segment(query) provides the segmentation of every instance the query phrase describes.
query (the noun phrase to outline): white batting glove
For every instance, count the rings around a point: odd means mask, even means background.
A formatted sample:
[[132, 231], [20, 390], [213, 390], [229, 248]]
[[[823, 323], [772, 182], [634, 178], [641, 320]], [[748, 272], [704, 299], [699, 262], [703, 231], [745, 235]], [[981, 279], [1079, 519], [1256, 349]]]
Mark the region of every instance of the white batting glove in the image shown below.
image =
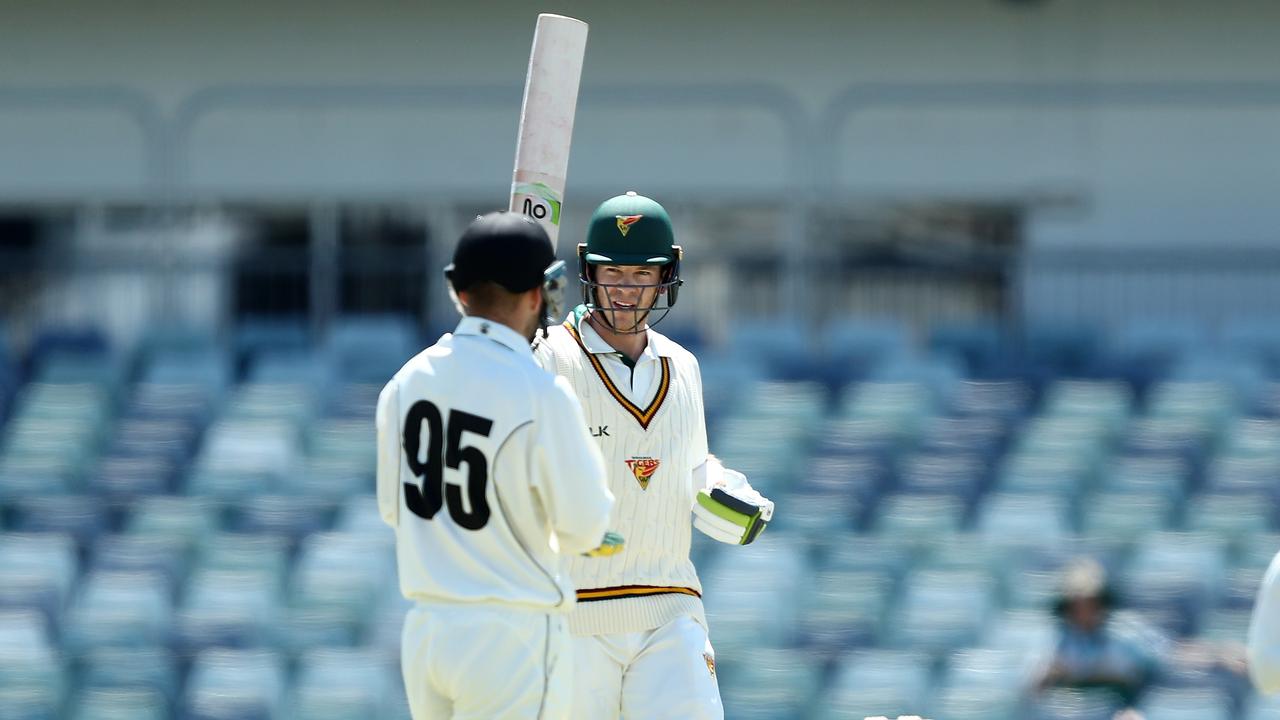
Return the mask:
[[727, 544], [744, 545], [754, 541], [772, 518], [775, 504], [750, 487], [742, 473], [723, 467], [716, 458], [710, 457], [707, 462], [694, 471], [695, 483], [702, 485], [693, 507], [694, 527], [713, 539]]

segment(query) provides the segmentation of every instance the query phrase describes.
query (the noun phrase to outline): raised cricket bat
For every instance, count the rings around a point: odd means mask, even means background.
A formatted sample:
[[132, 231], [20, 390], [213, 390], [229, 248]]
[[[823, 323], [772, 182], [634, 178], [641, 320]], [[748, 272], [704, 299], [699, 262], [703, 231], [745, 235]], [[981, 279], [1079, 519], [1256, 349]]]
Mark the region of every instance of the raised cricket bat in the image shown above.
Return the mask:
[[560, 226], [571, 140], [588, 30], [586, 22], [556, 14], [540, 14], [537, 20], [528, 67], [519, 125], [511, 197], [510, 210], [522, 212], [540, 222], [556, 247]]

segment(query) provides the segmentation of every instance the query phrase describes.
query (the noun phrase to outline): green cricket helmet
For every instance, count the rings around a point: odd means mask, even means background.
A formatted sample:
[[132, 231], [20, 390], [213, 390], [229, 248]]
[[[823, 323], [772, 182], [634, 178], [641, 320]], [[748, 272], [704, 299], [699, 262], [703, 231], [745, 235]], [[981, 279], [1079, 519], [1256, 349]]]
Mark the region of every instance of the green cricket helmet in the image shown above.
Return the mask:
[[[578, 245], [579, 268], [585, 306], [594, 310], [607, 310], [606, 318], [614, 328], [620, 327], [614, 316], [623, 309], [597, 307], [597, 289], [604, 289], [607, 295], [610, 289], [624, 286], [599, 283], [596, 278], [595, 268], [604, 265], [631, 266], [660, 266], [658, 289], [653, 304], [648, 307], [629, 310], [633, 313], [644, 313], [648, 325], [657, 324], [674, 305], [682, 282], [680, 275], [681, 247], [676, 245], [670, 218], [664, 208], [654, 200], [630, 191], [605, 201], [597, 208], [589, 223], [586, 242]], [[636, 321], [631, 332], [642, 332], [646, 324]]]

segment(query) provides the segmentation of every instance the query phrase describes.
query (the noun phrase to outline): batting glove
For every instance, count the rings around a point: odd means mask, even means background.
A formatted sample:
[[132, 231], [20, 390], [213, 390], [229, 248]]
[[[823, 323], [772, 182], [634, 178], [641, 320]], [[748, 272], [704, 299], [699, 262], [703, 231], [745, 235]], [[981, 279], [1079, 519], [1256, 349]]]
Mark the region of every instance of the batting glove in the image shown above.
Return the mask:
[[608, 557], [620, 553], [624, 549], [625, 543], [624, 538], [619, 534], [611, 531], [606, 533], [600, 546], [592, 550], [588, 551], [582, 554], [587, 557], [599, 558]]
[[704, 486], [698, 493], [693, 509], [695, 527], [709, 537], [723, 543], [742, 545], [748, 544], [755, 540], [772, 519], [774, 504], [751, 487], [742, 474], [722, 466], [713, 456], [695, 471], [695, 482], [701, 482]]

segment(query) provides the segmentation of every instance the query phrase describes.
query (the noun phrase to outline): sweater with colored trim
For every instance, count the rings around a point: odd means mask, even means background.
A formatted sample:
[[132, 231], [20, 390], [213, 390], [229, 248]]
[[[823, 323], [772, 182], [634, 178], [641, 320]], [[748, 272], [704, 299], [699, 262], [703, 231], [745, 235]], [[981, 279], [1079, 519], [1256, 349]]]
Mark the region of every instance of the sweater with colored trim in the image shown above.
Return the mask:
[[[694, 356], [667, 338], [649, 329], [648, 344], [635, 369], [630, 369], [577, 312], [535, 345], [534, 356], [543, 367], [567, 379], [581, 402], [587, 423], [605, 459], [609, 487], [616, 499], [609, 527], [623, 536], [627, 545], [621, 554], [602, 558], [573, 557], [567, 560], [570, 576], [578, 592], [578, 604], [569, 614], [569, 629], [575, 634], [631, 633], [653, 629], [681, 616], [690, 615], [705, 625], [699, 579], [689, 556], [692, 527], [692, 505], [697, 500], [692, 471], [708, 457], [700, 371]], [[628, 388], [621, 380], [637, 373], [648, 381]]]

